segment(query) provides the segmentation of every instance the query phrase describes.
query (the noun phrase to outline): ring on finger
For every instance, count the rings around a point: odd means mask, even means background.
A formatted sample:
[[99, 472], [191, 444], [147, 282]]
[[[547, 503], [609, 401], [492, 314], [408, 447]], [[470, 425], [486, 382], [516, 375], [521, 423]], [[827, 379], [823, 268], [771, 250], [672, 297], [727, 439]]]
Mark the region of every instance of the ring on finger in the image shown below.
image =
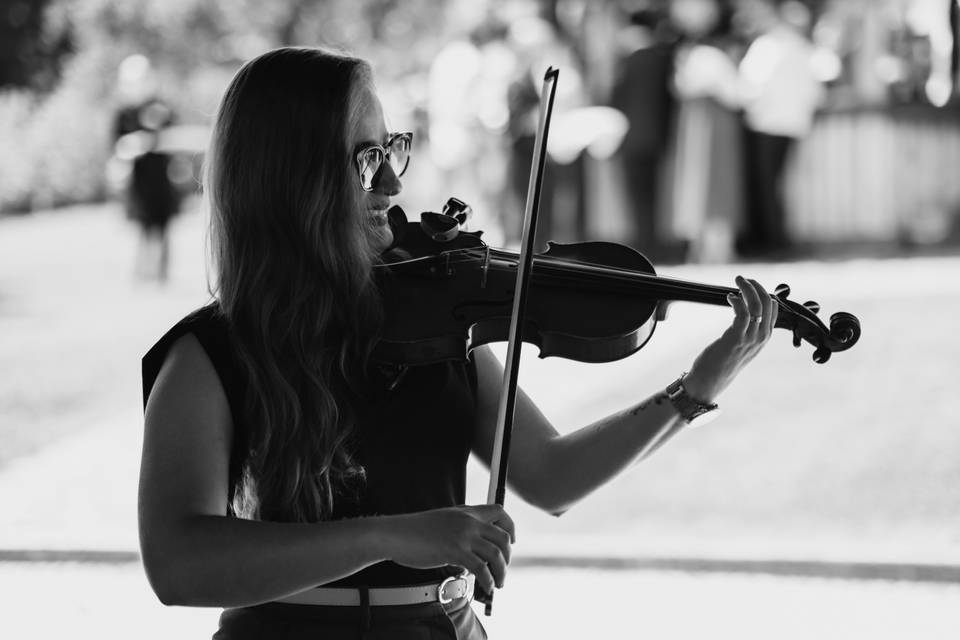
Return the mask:
[[761, 315], [751, 315], [750, 318], [751, 321], [759, 323], [763, 320], [763, 316]]

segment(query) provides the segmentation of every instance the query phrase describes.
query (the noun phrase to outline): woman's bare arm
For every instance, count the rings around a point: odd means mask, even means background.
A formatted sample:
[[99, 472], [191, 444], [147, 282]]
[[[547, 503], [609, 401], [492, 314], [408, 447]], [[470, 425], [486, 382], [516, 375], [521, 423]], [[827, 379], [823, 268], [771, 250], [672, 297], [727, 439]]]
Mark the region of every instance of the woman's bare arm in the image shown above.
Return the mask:
[[[672, 405], [654, 396], [643, 402], [568, 434], [560, 435], [531, 399], [520, 389], [518, 393], [508, 472], [508, 486], [527, 502], [550, 514], [559, 515], [630, 466], [645, 457], [663, 443], [679, 429], [682, 423]], [[503, 367], [486, 346], [474, 351], [478, 372], [480, 408], [478, 418], [477, 434], [473, 449], [480, 459], [490, 464]]]
[[[658, 393], [637, 404], [567, 434], [560, 435], [527, 395], [518, 390], [507, 483], [524, 500], [549, 513], [559, 515], [636, 462], [642, 460], [682, 429], [685, 423], [663, 393]], [[736, 314], [731, 325], [697, 357], [684, 384], [692, 396], [710, 403], [759, 352], [769, 339], [776, 322], [777, 308], [770, 297], [758, 283], [738, 277], [737, 283], [741, 290], [740, 296], [729, 300]], [[491, 458], [503, 368], [487, 347], [474, 350], [479, 382], [479, 410], [473, 451], [488, 464]]]
[[187, 334], [173, 345], [153, 388], [147, 405], [139, 494], [140, 547], [148, 578], [158, 597], [167, 604], [207, 606], [240, 606], [270, 600], [351, 574], [390, 555], [378, 518], [348, 520], [315, 524], [264, 523], [227, 517], [228, 473], [233, 426], [229, 405], [217, 374], [196, 337]]

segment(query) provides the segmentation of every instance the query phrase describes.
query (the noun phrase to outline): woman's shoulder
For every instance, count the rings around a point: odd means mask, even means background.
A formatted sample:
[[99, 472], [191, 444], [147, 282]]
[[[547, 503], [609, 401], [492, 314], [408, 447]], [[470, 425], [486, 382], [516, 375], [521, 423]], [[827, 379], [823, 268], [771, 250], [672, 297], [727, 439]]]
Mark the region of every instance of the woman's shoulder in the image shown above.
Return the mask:
[[175, 346], [187, 335], [195, 338], [216, 370], [225, 386], [234, 376], [235, 362], [233, 356], [234, 350], [231, 346], [229, 324], [220, 307], [219, 303], [215, 301], [191, 312], [178, 321], [158, 339], [142, 358], [143, 398], [144, 407], [161, 368]]
[[177, 322], [160, 337], [148, 351], [144, 358], [145, 360], [155, 356], [163, 357], [173, 344], [184, 335], [193, 333], [206, 349], [208, 342], [222, 342], [229, 339], [229, 326], [226, 318], [222, 312], [219, 303], [215, 301], [189, 313]]
[[211, 328], [219, 330], [225, 330], [227, 325], [227, 320], [221, 309], [219, 302], [215, 300], [208, 304], [193, 311], [185, 316], [170, 329], [174, 330], [180, 327], [185, 327], [191, 330], [198, 328], [203, 329]]

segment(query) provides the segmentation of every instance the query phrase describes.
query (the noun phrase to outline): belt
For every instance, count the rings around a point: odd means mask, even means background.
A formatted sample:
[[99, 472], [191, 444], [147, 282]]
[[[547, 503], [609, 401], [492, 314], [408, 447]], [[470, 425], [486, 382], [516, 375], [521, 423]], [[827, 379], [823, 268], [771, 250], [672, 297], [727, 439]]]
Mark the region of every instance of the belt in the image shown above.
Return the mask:
[[[475, 575], [469, 574], [447, 577], [443, 582], [401, 587], [377, 587], [368, 589], [370, 606], [386, 606], [409, 605], [438, 602], [444, 604], [463, 598], [472, 598], [475, 584]], [[275, 600], [280, 603], [332, 606], [361, 606], [360, 588], [345, 588], [317, 587]]]

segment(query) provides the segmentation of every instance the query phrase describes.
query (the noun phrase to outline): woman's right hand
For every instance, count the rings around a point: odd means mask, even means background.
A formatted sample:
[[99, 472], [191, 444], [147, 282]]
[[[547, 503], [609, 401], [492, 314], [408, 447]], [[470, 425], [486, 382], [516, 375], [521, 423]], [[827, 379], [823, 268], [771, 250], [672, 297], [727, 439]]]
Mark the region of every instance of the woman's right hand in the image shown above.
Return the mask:
[[514, 522], [501, 506], [495, 504], [470, 506], [465, 505], [389, 517], [390, 538], [394, 542], [389, 559], [406, 566], [425, 569], [451, 565], [463, 567], [475, 575], [481, 588], [488, 593], [503, 586], [506, 568], [510, 561], [511, 545], [515, 540]]

